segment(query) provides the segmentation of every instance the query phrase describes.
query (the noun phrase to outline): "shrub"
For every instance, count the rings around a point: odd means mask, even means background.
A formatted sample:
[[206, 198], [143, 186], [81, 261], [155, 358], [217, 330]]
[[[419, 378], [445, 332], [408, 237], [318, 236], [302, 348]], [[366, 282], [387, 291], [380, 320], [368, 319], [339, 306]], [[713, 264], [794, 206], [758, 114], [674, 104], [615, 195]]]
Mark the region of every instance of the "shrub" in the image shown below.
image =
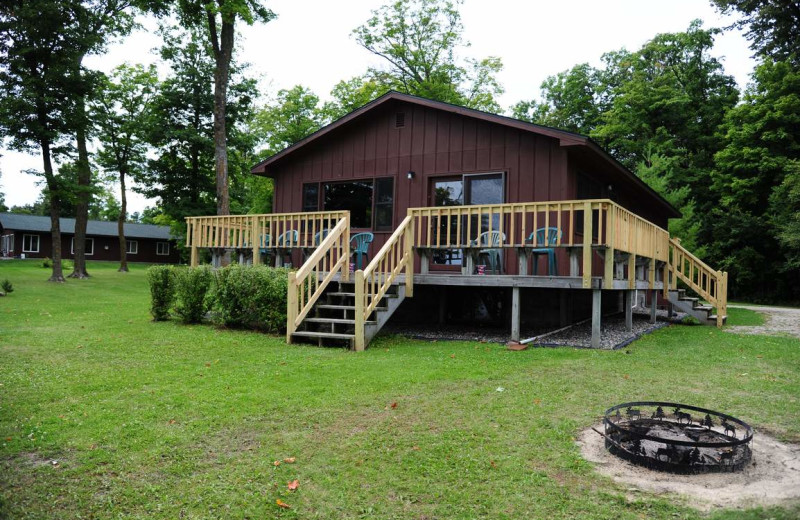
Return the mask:
[[45, 257], [42, 261], [42, 267], [45, 268], [52, 268], [52, 261], [49, 257]]
[[209, 291], [213, 280], [213, 275], [210, 266], [202, 266], [178, 270], [175, 277], [175, 312], [184, 323], [200, 323], [208, 311], [211, 303]]
[[149, 283], [151, 295], [151, 307], [150, 311], [155, 321], [160, 321], [169, 319], [169, 312], [174, 300], [175, 290], [175, 270], [170, 266], [161, 266], [150, 267], [147, 271], [147, 278]]
[[213, 320], [218, 326], [251, 328], [271, 332], [285, 331], [286, 315], [286, 304], [288, 273], [287, 269], [262, 266], [246, 266], [232, 265], [216, 271], [213, 304]]
[[0, 288], [2, 288], [2, 291], [8, 294], [9, 293], [13, 292], [13, 285], [7, 278], [0, 283]]

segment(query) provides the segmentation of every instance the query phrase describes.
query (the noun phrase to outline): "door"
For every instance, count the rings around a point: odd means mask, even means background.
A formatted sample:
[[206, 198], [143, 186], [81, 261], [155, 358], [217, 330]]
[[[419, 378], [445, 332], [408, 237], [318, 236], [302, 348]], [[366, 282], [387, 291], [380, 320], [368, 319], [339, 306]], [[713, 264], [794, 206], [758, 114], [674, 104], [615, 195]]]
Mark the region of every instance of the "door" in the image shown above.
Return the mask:
[[[436, 207], [459, 206], [464, 204], [464, 184], [462, 176], [457, 177], [439, 178], [432, 179], [431, 186], [432, 205]], [[458, 270], [462, 263], [462, 253], [460, 249], [434, 250], [431, 260], [431, 268], [442, 270]], [[452, 237], [456, 236], [458, 225], [457, 218], [442, 217], [441, 219], [431, 219], [432, 233], [439, 233], [439, 237], [447, 237], [448, 226]]]

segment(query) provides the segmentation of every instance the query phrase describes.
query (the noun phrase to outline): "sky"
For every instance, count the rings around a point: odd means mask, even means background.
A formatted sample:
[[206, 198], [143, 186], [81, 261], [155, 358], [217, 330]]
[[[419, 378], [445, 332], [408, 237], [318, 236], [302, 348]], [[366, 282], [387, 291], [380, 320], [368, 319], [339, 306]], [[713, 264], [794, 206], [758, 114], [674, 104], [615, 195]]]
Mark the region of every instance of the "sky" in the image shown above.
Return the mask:
[[[538, 97], [540, 84], [547, 77], [584, 62], [600, 67], [603, 52], [621, 49], [636, 50], [658, 33], [685, 31], [693, 19], [702, 19], [705, 27], [722, 27], [730, 25], [734, 19], [721, 17], [707, 0], [560, 0], [556, 2], [537, 0], [465, 0], [461, 8], [464, 37], [472, 45], [461, 53], [473, 59], [499, 55], [505, 67], [498, 77], [505, 90], [499, 101], [505, 109], [519, 101]], [[386, 0], [348, 0], [337, 2], [326, 0], [263, 0], [279, 17], [268, 24], [243, 28], [236, 43], [240, 60], [250, 64], [250, 73], [259, 78], [264, 98], [299, 84], [308, 87], [325, 100], [335, 83], [363, 73], [370, 66], [381, 66], [381, 60], [359, 46], [351, 35], [353, 29], [366, 21]], [[25, 173], [29, 169], [41, 169], [40, 155], [29, 155], [2, 149], [0, 160], [0, 189], [8, 206], [32, 203], [39, 197], [38, 177]], [[143, 29], [112, 45], [106, 54], [89, 58], [86, 65], [107, 72], [122, 63], [157, 63], [154, 50], [160, 43], [153, 21], [145, 21]], [[755, 65], [745, 39], [739, 31], [727, 31], [716, 38], [712, 55], [722, 59], [726, 72], [734, 76], [741, 89], [745, 86]], [[129, 212], [138, 212], [156, 202], [131, 192], [128, 199]]]

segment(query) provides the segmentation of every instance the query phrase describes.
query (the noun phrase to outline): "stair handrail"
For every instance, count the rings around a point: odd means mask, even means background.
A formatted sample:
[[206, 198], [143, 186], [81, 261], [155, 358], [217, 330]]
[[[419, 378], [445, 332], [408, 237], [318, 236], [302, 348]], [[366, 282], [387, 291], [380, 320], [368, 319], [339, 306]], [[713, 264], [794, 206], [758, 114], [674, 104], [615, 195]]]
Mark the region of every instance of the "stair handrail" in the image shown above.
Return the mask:
[[[727, 313], [727, 294], [728, 272], [715, 270], [709, 266], [682, 246], [680, 239], [671, 237], [669, 242], [673, 252], [669, 257], [669, 270], [673, 275], [671, 282], [671, 289], [677, 289], [677, 279], [681, 280], [692, 290], [717, 309], [717, 326], [721, 327]], [[694, 280], [697, 273], [697, 282]]]
[[355, 271], [355, 337], [354, 348], [358, 351], [365, 349], [365, 338], [364, 323], [387, 292], [389, 288], [398, 278], [402, 272], [405, 276], [405, 293], [407, 297], [413, 296], [414, 257], [413, 253], [414, 235], [413, 216], [407, 215], [364, 270]]
[[287, 342], [291, 342], [291, 336], [297, 329], [334, 277], [339, 273], [343, 281], [349, 281], [350, 235], [350, 217], [348, 212], [338, 222], [298, 270], [288, 274], [287, 300]]

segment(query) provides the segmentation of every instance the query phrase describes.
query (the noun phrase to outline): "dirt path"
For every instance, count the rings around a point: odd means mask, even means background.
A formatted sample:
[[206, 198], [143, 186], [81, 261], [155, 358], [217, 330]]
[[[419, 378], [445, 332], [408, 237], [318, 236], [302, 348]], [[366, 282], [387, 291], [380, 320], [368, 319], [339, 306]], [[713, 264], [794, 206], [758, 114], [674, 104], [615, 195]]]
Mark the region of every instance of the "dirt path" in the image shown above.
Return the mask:
[[755, 311], [765, 315], [766, 319], [766, 324], [759, 326], [729, 326], [725, 330], [736, 333], [749, 334], [785, 334], [800, 338], [800, 309], [796, 308], [790, 308], [759, 306], [737, 305], [729, 305], [729, 307], [743, 308]]

